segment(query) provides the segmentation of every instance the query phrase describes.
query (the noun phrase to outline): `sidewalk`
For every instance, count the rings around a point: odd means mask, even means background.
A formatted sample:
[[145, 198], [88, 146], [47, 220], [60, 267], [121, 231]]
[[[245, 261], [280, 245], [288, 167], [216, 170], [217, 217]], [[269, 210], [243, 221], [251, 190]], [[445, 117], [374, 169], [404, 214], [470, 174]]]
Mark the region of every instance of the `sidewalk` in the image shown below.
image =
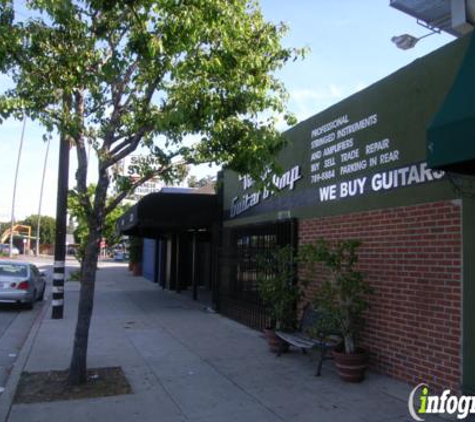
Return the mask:
[[[217, 314], [205, 312], [202, 306], [181, 295], [164, 291], [143, 278], [130, 276], [125, 265], [109, 265], [99, 270], [90, 340], [88, 364], [89, 368], [105, 366], [121, 366], [134, 390], [132, 395], [48, 403], [12, 405], [8, 422], [62, 422], [107, 422], [111, 421], [172, 422], [178, 421], [205, 422], [329, 421], [334, 422], [411, 421], [406, 405], [411, 387], [380, 375], [370, 372], [366, 381], [356, 385], [342, 383], [334, 372], [331, 361], [325, 362], [321, 377], [314, 377], [315, 363], [296, 351], [279, 358], [269, 352], [261, 334]], [[66, 287], [65, 317], [61, 320], [51, 320], [49, 308], [31, 342], [31, 349], [23, 369], [28, 372], [68, 368], [71, 353], [79, 289], [78, 283], [67, 282]]]

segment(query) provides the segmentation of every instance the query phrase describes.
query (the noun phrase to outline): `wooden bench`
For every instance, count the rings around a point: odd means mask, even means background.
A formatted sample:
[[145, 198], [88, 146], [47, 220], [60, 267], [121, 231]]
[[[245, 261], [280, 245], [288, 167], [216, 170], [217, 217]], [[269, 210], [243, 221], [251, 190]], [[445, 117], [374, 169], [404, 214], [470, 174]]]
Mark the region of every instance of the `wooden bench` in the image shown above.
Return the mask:
[[[319, 331], [318, 335], [314, 337], [309, 335], [312, 332], [316, 332], [316, 328], [323, 315], [322, 313], [315, 309], [308, 303], [304, 309], [299, 325], [298, 330], [293, 332], [276, 331], [276, 335], [286, 343], [301, 349], [304, 354], [307, 350], [318, 349], [320, 353], [316, 375], [320, 377], [323, 360], [332, 358], [331, 354], [327, 356], [327, 353], [342, 343], [342, 337], [333, 330], [325, 332]], [[281, 346], [278, 352], [278, 356], [281, 355], [283, 347]]]

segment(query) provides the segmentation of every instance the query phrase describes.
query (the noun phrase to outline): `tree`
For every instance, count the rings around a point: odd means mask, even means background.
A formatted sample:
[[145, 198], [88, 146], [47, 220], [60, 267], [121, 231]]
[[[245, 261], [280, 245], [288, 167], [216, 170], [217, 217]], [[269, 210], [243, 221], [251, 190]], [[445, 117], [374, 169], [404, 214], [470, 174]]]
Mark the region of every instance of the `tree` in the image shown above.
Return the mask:
[[[53, 244], [55, 240], [56, 221], [53, 217], [47, 216], [41, 216], [40, 231], [40, 244]], [[37, 229], [38, 225], [38, 215], [30, 215], [20, 222], [19, 224], [31, 226], [31, 230], [32, 236], [36, 236]]]
[[271, 249], [257, 256], [257, 288], [259, 295], [265, 306], [270, 319], [270, 328], [280, 330], [295, 330], [297, 322], [296, 317], [296, 306], [303, 296], [306, 285], [302, 285], [296, 282], [297, 276], [297, 272], [294, 255], [294, 250], [289, 244], [288, 246]]
[[[286, 90], [274, 74], [288, 61], [299, 57], [303, 51], [282, 47], [280, 41], [287, 28], [264, 21], [256, 0], [62, 0], [31, 0], [26, 2], [38, 18], [21, 21], [15, 19], [12, 0], [0, 0], [0, 70], [12, 76], [16, 86], [0, 98], [0, 117], [27, 115], [42, 122], [50, 134], [55, 129], [75, 147], [78, 164], [76, 179], [77, 198], [87, 222], [88, 232], [84, 258], [77, 324], [68, 381], [75, 385], [86, 380], [86, 355], [93, 304], [96, 265], [106, 216], [116, 208], [123, 198], [151, 177], [158, 176], [168, 183], [179, 177], [181, 165], [214, 162], [257, 178], [269, 167], [275, 167], [274, 156], [285, 143], [275, 126], [279, 114], [290, 124], [295, 122], [285, 111]], [[139, 148], [148, 149], [149, 158], [136, 165], [137, 179], [122, 175], [116, 170], [118, 163]], [[87, 149], [89, 143], [98, 156], [97, 180], [93, 197], [88, 193], [87, 178], [88, 168]], [[195, 134], [198, 140], [192, 145], [183, 142], [184, 137]], [[107, 198], [112, 190], [115, 196]]]
[[356, 269], [358, 258], [357, 249], [362, 243], [357, 239], [341, 240], [332, 243], [321, 237], [313, 244], [306, 244], [301, 249], [299, 258], [301, 263], [309, 267], [309, 272], [315, 274], [322, 273], [321, 269], [315, 268], [314, 264], [323, 264], [328, 271], [328, 275], [315, 290], [314, 303], [316, 308], [320, 310], [327, 317], [321, 321], [337, 330], [343, 337], [345, 353], [354, 354], [357, 350], [357, 339], [364, 322], [364, 313], [369, 307], [368, 297], [373, 293], [373, 289], [360, 271]]
[[[87, 218], [81, 205], [78, 193], [74, 190], [69, 192], [68, 201], [68, 209], [71, 215], [75, 220], [76, 224], [73, 233], [76, 241], [79, 245], [76, 254], [77, 257], [81, 266], [81, 273], [84, 262], [89, 232]], [[120, 242], [121, 236], [116, 227], [116, 222], [121, 215], [126, 212], [130, 205], [118, 205], [118, 206], [105, 216], [105, 217], [102, 229], [102, 238], [106, 239], [106, 245], [113, 246]], [[87, 191], [90, 201], [92, 200], [96, 187], [95, 185], [89, 185]], [[106, 201], [106, 206], [108, 206], [108, 201]]]
[[187, 180], [188, 187], [193, 188], [198, 188], [206, 186], [212, 184], [216, 183], [216, 179], [214, 176], [208, 175], [199, 179], [195, 176], [191, 175]]
[[11, 223], [9, 222], [0, 222], [0, 236], [8, 229], [10, 229]]

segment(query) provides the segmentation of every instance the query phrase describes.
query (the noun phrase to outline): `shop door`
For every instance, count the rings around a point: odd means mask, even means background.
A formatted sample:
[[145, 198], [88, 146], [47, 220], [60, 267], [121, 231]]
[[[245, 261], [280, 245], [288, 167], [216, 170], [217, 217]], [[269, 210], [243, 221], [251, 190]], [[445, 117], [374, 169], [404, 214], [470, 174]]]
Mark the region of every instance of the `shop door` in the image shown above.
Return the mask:
[[218, 291], [218, 311], [230, 318], [256, 329], [262, 329], [268, 324], [269, 320], [262, 302], [259, 297], [257, 287], [258, 270], [257, 263], [257, 257], [264, 253], [268, 254], [271, 250], [291, 244], [296, 249], [297, 241], [296, 236], [297, 232], [296, 225], [296, 220], [285, 220], [287, 221], [225, 229], [224, 232], [222, 253], [220, 257], [220, 273]]

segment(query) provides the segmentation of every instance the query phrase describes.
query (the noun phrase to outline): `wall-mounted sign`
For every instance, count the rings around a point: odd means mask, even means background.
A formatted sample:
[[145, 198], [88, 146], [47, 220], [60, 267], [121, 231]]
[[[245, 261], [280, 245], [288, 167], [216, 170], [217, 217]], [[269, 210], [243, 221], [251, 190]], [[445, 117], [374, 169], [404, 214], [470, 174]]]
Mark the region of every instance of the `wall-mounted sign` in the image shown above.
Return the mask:
[[[140, 172], [148, 167], [154, 167], [158, 162], [157, 158], [150, 156], [132, 155], [126, 157], [118, 163], [116, 169], [121, 176], [125, 176], [131, 178], [133, 183], [134, 182], [140, 179]], [[134, 202], [151, 193], [158, 192], [164, 187], [164, 184], [157, 176], [149, 180], [138, 187], [135, 190], [127, 199]]]
[[370, 177], [366, 176], [340, 182], [336, 184], [320, 187], [318, 191], [319, 201], [324, 202], [360, 195], [370, 192], [376, 192], [385, 191], [417, 184], [435, 181], [443, 178], [445, 172], [441, 171], [434, 171], [428, 168], [426, 163], [421, 163], [417, 165], [406, 166], [398, 169], [375, 173]]
[[[232, 200], [230, 213], [232, 218], [241, 214], [249, 209], [258, 205], [261, 201], [266, 200], [276, 193], [285, 189], [292, 191], [296, 184], [296, 182], [302, 178], [300, 166], [295, 166], [288, 170], [281, 175], [272, 175], [272, 182], [275, 188], [273, 191], [266, 189], [261, 191], [246, 193], [241, 197], [236, 196]], [[242, 183], [242, 188], [244, 191], [250, 188], [254, 185], [254, 181], [247, 175], [238, 178]]]
[[[367, 193], [393, 189], [441, 179], [445, 173], [430, 170], [425, 163], [397, 168], [371, 174], [372, 168], [392, 166], [403, 158], [403, 154], [394, 144], [388, 136], [383, 139], [374, 140], [371, 135], [366, 136], [364, 131], [369, 128], [377, 129], [378, 121], [378, 114], [372, 114], [353, 123], [346, 113], [345, 115], [320, 126], [311, 131], [310, 152], [310, 184], [319, 184], [318, 193], [318, 201], [323, 202], [357, 196]], [[359, 172], [366, 175], [359, 177], [351, 177]], [[337, 179], [341, 179], [338, 183], [330, 183]]]

